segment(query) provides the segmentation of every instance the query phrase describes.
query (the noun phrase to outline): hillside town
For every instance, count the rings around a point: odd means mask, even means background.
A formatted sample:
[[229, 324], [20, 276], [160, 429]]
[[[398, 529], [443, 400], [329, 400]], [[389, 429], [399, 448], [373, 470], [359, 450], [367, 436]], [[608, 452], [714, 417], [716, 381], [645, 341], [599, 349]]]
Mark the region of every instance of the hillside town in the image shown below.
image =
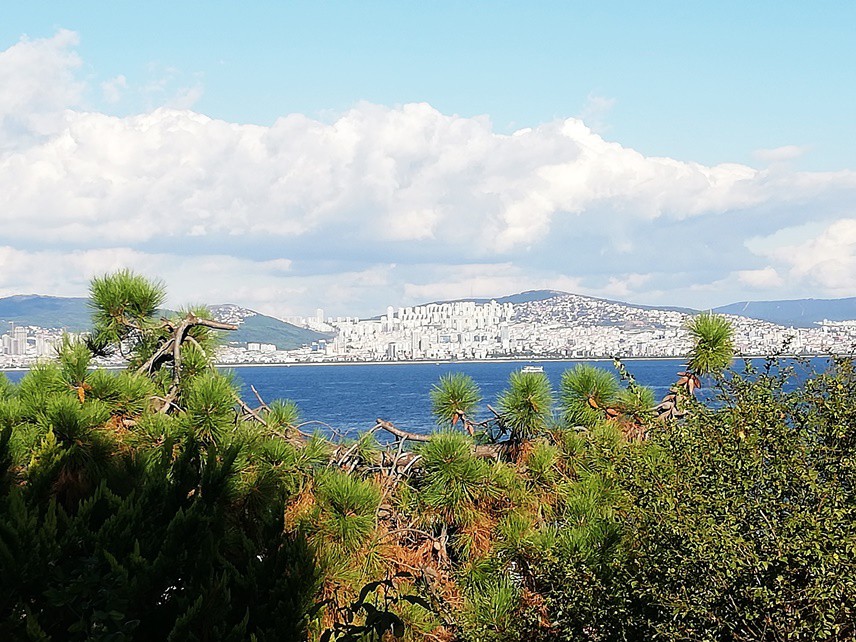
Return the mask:
[[23, 326], [9, 323], [5, 333], [0, 336], [0, 368], [26, 368], [39, 359], [52, 357], [56, 352], [56, 347], [62, 338], [62, 330], [47, 329], [36, 326]]
[[[571, 294], [561, 294], [544, 299], [522, 303], [458, 301], [387, 309], [383, 315], [366, 320], [355, 317], [324, 317], [321, 309], [311, 318], [290, 320], [304, 327], [327, 333], [328, 337], [291, 350], [280, 349], [272, 341], [230, 342], [227, 334], [217, 360], [223, 364], [252, 364], [479, 360], [500, 359], [581, 359], [619, 357], [628, 358], [657, 358], [682, 356], [690, 344], [685, 328], [689, 313], [677, 310], [641, 307]], [[734, 328], [740, 355], [850, 353], [856, 343], [856, 320], [840, 322], [824, 321], [808, 328], [785, 327], [756, 319], [727, 315]], [[29, 367], [35, 360], [52, 356], [61, 337], [61, 330], [11, 324], [0, 338], [0, 368]], [[213, 310], [218, 320], [239, 324], [256, 313], [236, 306], [216, 306]], [[116, 356], [102, 360], [106, 365], [122, 363]]]

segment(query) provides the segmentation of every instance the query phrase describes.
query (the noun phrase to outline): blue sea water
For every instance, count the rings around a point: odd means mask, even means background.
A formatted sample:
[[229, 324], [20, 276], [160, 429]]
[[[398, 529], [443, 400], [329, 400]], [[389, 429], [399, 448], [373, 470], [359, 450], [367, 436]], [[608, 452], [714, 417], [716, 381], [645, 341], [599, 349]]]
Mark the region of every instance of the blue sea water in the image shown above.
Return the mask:
[[[417, 433], [427, 433], [436, 428], [431, 412], [430, 390], [444, 373], [460, 372], [471, 376], [480, 387], [482, 400], [475, 420], [489, 417], [487, 403], [496, 407], [497, 398], [505, 388], [510, 374], [524, 365], [520, 362], [457, 362], [439, 364], [429, 363], [321, 365], [266, 366], [248, 366], [224, 369], [235, 377], [245, 401], [254, 408], [259, 404], [251, 385], [266, 403], [276, 399], [290, 399], [297, 403], [305, 430], [311, 431], [316, 428], [326, 433], [354, 434], [371, 428], [378, 418], [390, 421], [400, 428]], [[661, 399], [676, 378], [676, 373], [683, 369], [683, 361], [676, 360], [629, 360], [624, 363], [637, 382], [653, 389], [655, 399]], [[581, 361], [547, 361], [540, 362], [556, 393], [559, 389], [562, 373]], [[612, 362], [602, 361], [594, 364], [614, 372]], [[7, 376], [15, 382], [26, 373], [8, 372]], [[825, 360], [815, 360], [815, 366], [822, 371]]]
[[[441, 364], [423, 363], [391, 364], [306, 365], [286, 367], [241, 367], [231, 370], [243, 386], [242, 395], [249, 405], [259, 404], [249, 386], [253, 385], [265, 402], [278, 398], [294, 400], [300, 409], [302, 421], [321, 422], [313, 425], [323, 429], [330, 427], [341, 433], [353, 433], [370, 429], [378, 418], [390, 421], [400, 428], [417, 433], [426, 433], [437, 428], [431, 413], [430, 390], [444, 373], [460, 372], [471, 376], [480, 388], [483, 401], [475, 419], [485, 419], [490, 415], [486, 404], [496, 407], [497, 398], [506, 387], [510, 373], [523, 367], [520, 362], [458, 362]], [[683, 368], [681, 360], [652, 360], [648, 361], [629, 361], [625, 364], [639, 383], [652, 387], [656, 398], [660, 399], [675, 380], [675, 373]], [[552, 361], [540, 363], [554, 390], [558, 392], [562, 373], [580, 362], [572, 361]], [[599, 366], [613, 371], [611, 362], [598, 362]], [[313, 424], [307, 424], [306, 429], [312, 430]]]

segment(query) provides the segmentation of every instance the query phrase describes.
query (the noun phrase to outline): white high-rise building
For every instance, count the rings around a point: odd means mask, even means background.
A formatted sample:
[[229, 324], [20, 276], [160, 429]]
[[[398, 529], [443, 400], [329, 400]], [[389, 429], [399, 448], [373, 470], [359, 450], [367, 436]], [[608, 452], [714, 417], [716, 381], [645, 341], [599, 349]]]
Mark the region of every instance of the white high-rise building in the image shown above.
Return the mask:
[[53, 350], [53, 343], [45, 338], [46, 337], [40, 335], [36, 337], [35, 346], [37, 356], [46, 356], [52, 354]]

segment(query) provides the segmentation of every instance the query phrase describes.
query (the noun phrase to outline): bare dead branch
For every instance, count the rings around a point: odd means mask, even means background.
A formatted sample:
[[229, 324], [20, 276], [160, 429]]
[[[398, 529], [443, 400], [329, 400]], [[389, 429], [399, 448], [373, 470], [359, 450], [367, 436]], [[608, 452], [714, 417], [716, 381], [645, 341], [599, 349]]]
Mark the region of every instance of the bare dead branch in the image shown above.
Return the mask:
[[[431, 436], [407, 431], [395, 427], [392, 423], [379, 418], [376, 421], [376, 427], [384, 430], [402, 439], [407, 439], [418, 442], [427, 442], [431, 440]], [[482, 445], [475, 445], [473, 452], [477, 457], [487, 459], [498, 459], [507, 454], [511, 448], [510, 444], [504, 442], [502, 443]]]
[[180, 372], [181, 357], [180, 352], [181, 346], [188, 338], [188, 332], [193, 328], [199, 326], [220, 330], [227, 330], [232, 331], [237, 330], [238, 326], [198, 317], [189, 312], [179, 323], [175, 324], [166, 320], [162, 321], [161, 327], [170, 331], [171, 335], [136, 372], [140, 374], [151, 373], [156, 367], [171, 357], [174, 364], [174, 381], [181, 376], [175, 374]]
[[256, 389], [253, 385], [250, 385], [251, 390], [259, 402], [261, 408], [264, 408], [265, 410], [269, 410], [268, 406], [264, 401]]
[[172, 349], [173, 338], [171, 337], [157, 350], [152, 355], [144, 364], [137, 369], [137, 374], [146, 374], [151, 373], [155, 366], [164, 359], [166, 355], [170, 353]]
[[422, 434], [414, 433], [397, 428], [390, 422], [377, 418], [375, 428], [380, 428], [400, 438], [418, 442], [426, 442], [430, 441], [430, 436]]
[[246, 414], [253, 418], [253, 419], [267, 428], [269, 428], [269, 426], [262, 416], [260, 415], [241, 399], [237, 392], [234, 396], [234, 398], [237, 403]]

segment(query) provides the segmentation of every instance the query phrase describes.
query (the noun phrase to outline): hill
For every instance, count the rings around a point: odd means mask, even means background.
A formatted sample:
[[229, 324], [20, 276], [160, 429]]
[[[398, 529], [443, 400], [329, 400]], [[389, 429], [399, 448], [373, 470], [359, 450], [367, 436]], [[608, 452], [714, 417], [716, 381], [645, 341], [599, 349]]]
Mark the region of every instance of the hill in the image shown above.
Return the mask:
[[493, 300], [500, 304], [509, 303], [517, 305], [547, 301], [551, 299], [561, 299], [565, 297], [573, 297], [578, 300], [588, 300], [594, 302], [601, 302], [636, 309], [650, 311], [663, 310], [677, 312], [684, 314], [697, 314], [698, 310], [684, 307], [668, 306], [656, 306], [637, 304], [596, 297], [574, 294], [562, 291], [552, 290], [531, 290], [506, 296], [493, 298], [466, 298], [431, 302], [431, 304], [440, 304], [470, 301], [480, 305], [488, 303]]
[[80, 297], [60, 297], [33, 295], [15, 295], [0, 299], [0, 322], [12, 322], [18, 325], [29, 325], [53, 329], [65, 329], [70, 332], [79, 332], [87, 330], [91, 324], [91, 311], [88, 306], [88, 299]]
[[456, 299], [435, 301], [421, 305], [430, 305], [463, 302], [473, 302], [480, 305], [486, 304], [494, 300], [498, 303], [502, 304], [506, 303], [519, 304], [545, 300], [554, 297], [569, 294], [561, 291], [551, 290], [530, 290], [519, 293], [500, 297], [488, 298], [460, 298]]
[[[713, 312], [737, 315], [765, 321], [784, 326], [811, 327], [822, 320], [843, 321], [856, 319], [856, 297], [837, 299], [815, 299], [756, 301], [744, 301], [714, 308]], [[597, 319], [609, 308], [607, 325], [612, 325], [635, 316], [630, 310], [649, 311], [672, 311], [691, 315], [698, 311], [687, 308], [650, 306], [572, 294], [554, 290], [532, 290], [511, 295], [493, 298], [458, 299], [433, 303], [451, 303], [459, 301], [473, 301], [481, 305], [495, 299], [499, 303], [511, 303], [521, 307], [520, 314], [543, 314], [539, 304], [550, 301], [563, 310], [562, 315], [571, 318], [569, 304], [576, 313], [586, 317], [591, 311]], [[87, 330], [90, 326], [90, 310], [86, 298], [31, 295], [15, 295], [0, 299], [0, 324], [8, 323], [79, 332]], [[235, 344], [254, 342], [275, 344], [279, 349], [293, 349], [330, 336], [326, 334], [302, 328], [237, 305], [225, 304], [209, 306], [217, 320], [236, 323], [240, 329], [224, 338], [227, 342]], [[0, 334], [6, 329], [0, 325]], [[607, 304], [605, 309], [598, 303]]]
[[[0, 322], [39, 327], [49, 329], [63, 329], [73, 333], [87, 331], [91, 326], [91, 313], [87, 298], [72, 298], [32, 295], [16, 295], [0, 299]], [[215, 320], [238, 324], [240, 329], [229, 334], [223, 339], [230, 343], [256, 342], [273, 344], [283, 350], [296, 348], [330, 336], [325, 334], [302, 328], [248, 309], [233, 305], [215, 305], [209, 307]], [[163, 310], [164, 315], [172, 314], [170, 310]], [[0, 335], [6, 329], [0, 325]]]
[[767, 301], [745, 301], [714, 308], [713, 312], [725, 314], [734, 314], [746, 317], [763, 320], [785, 326], [802, 327], [809, 327], [825, 319], [832, 321], [843, 321], [856, 319], [856, 297], [837, 299], [810, 299]]
[[245, 344], [250, 342], [267, 343], [276, 345], [278, 349], [285, 350], [297, 348], [322, 339], [329, 339], [331, 335], [318, 332], [290, 324], [275, 318], [232, 304], [208, 306], [216, 320], [229, 323], [234, 323], [240, 327], [237, 331], [225, 333], [224, 341], [231, 344]]

